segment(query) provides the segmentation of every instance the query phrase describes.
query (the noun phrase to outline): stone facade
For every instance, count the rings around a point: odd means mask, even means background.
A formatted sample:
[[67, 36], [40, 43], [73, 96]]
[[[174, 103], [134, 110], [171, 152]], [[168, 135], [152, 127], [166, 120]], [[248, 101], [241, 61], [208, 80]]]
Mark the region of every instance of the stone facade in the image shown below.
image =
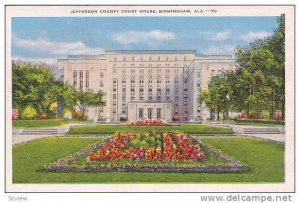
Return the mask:
[[[129, 120], [144, 119], [148, 116], [148, 109], [152, 109], [154, 117], [151, 115], [151, 119], [157, 118], [157, 109], [161, 109], [162, 113], [161, 119], [169, 121], [173, 120], [184, 121], [197, 121], [209, 118], [210, 114], [204, 104], [199, 103], [198, 99], [199, 89], [207, 89], [210, 78], [218, 73], [233, 70], [236, 68], [235, 60], [230, 56], [216, 55], [213, 56], [196, 54], [196, 51], [189, 50], [157, 51], [106, 51], [105, 54], [97, 55], [70, 55], [67, 59], [58, 59], [58, 69], [62, 71], [64, 82], [68, 83], [74, 87], [85, 91], [89, 89], [96, 91], [100, 90], [106, 93], [105, 98], [107, 105], [99, 110], [96, 116], [96, 108], [89, 108], [88, 113], [88, 118], [94, 120], [95, 117], [102, 120], [113, 121], [118, 121], [122, 117]], [[143, 108], [143, 118], [138, 115], [141, 108]]]

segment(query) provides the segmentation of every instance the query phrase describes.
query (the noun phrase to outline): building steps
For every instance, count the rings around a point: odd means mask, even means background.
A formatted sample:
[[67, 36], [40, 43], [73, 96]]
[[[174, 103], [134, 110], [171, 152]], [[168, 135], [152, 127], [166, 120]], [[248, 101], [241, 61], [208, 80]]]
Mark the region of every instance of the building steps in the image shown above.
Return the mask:
[[57, 128], [44, 128], [39, 129], [25, 129], [20, 132], [19, 135], [55, 135], [59, 134], [59, 129]]
[[269, 128], [243, 128], [242, 130], [242, 134], [280, 134], [280, 130], [277, 128], [273, 128], [267, 127]]

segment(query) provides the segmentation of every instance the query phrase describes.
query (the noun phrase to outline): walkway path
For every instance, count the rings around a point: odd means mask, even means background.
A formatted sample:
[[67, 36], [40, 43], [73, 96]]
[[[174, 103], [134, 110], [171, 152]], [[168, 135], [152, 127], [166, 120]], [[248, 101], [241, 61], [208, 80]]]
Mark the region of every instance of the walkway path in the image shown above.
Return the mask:
[[62, 135], [13, 135], [12, 138], [12, 143], [13, 145], [23, 143], [37, 139], [39, 139], [47, 137], [60, 136], [64, 136]]
[[[13, 145], [30, 141], [37, 139], [49, 137], [58, 136], [62, 136], [68, 131], [70, 127], [79, 125], [83, 125], [82, 124], [78, 124], [74, 123], [75, 124], [69, 124], [65, 126], [54, 127], [52, 128], [43, 128], [43, 131], [46, 131], [46, 132], [43, 132], [39, 133], [39, 128], [33, 129], [26, 129], [26, 131], [30, 131], [29, 132], [24, 134], [24, 129], [13, 129], [12, 132], [12, 143]], [[52, 130], [56, 130], [57, 132], [58, 133], [54, 133], [50, 132]], [[33, 131], [37, 131], [38, 132], [30, 133], [31, 130]], [[48, 134], [47, 132], [47, 129], [49, 129], [49, 132]]]
[[[265, 140], [267, 141], [284, 143], [285, 141], [285, 127], [283, 126], [284, 127], [278, 126], [280, 127], [268, 126], [263, 126], [247, 125], [243, 125], [229, 124], [223, 123], [213, 122], [211, 123], [207, 123], [207, 125], [219, 127], [228, 128], [232, 128], [233, 131], [237, 138], [238, 137], [251, 137]], [[258, 132], [261, 128], [262, 132], [257, 133], [253, 133], [249, 134], [245, 133], [246, 129], [256, 129]], [[271, 133], [264, 133], [264, 131], [268, 128], [271, 132]], [[279, 132], [277, 133], [272, 133], [274, 130], [277, 131]], [[228, 136], [231, 137], [233, 136]]]

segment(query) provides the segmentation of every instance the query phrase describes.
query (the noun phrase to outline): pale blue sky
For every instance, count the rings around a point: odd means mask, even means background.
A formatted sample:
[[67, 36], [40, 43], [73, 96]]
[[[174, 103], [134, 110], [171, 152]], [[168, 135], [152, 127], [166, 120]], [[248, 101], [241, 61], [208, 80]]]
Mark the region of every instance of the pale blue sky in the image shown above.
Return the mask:
[[13, 18], [12, 25], [12, 56], [14, 59], [33, 60], [41, 60], [50, 63], [54, 63], [56, 59], [65, 57], [69, 54], [101, 54], [105, 50], [122, 49], [131, 50], [195, 50], [199, 53], [206, 54], [234, 54], [234, 48], [239, 45], [245, 45], [252, 41], [258, 37], [265, 37], [272, 34], [276, 26], [276, 17], [108, 17], [89, 17], [55, 18], [36, 17], [32, 18]]

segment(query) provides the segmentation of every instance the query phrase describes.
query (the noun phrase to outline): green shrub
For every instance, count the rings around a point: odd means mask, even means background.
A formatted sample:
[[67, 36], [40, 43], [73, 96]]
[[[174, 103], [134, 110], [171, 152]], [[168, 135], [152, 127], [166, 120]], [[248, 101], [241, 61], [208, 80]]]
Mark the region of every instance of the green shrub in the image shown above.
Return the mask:
[[140, 140], [135, 138], [136, 139], [134, 139], [130, 142], [130, 146], [134, 148], [138, 147], [140, 144]]
[[156, 140], [155, 144], [157, 148], [161, 148], [161, 141], [160, 140]]
[[37, 111], [31, 106], [26, 106], [24, 110], [21, 117], [26, 120], [31, 120], [37, 117]]
[[140, 145], [143, 147], [147, 147], [148, 145], [147, 141], [145, 140], [144, 140], [140, 142]]
[[68, 110], [69, 109], [64, 109], [63, 114], [63, 118], [68, 119], [72, 119], [72, 111]]
[[121, 116], [120, 119], [121, 122], [124, 122], [128, 120], [126, 116]]
[[240, 120], [236, 119], [235, 122], [243, 124], [243, 123], [248, 124], [268, 124], [273, 125], [271, 124], [280, 125], [284, 125], [285, 123], [285, 121], [283, 120], [275, 120], [259, 119], [246, 119]]
[[270, 114], [269, 111], [263, 110], [265, 111], [262, 111], [261, 115], [261, 119], [269, 119], [270, 118]]
[[147, 140], [149, 144], [154, 145], [155, 143], [155, 138], [156, 137], [152, 136], [147, 139]]

